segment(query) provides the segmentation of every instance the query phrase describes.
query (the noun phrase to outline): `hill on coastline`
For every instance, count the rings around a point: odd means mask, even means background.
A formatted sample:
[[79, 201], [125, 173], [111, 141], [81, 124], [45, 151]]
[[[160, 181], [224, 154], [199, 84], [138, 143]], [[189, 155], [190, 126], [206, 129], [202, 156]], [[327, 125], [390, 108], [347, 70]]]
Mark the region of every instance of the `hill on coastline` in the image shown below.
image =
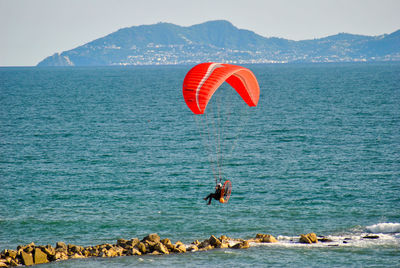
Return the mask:
[[400, 61], [400, 30], [390, 34], [375, 36], [366, 36], [343, 33], [319, 39], [296, 41], [273, 37], [267, 38], [248, 30], [239, 29], [227, 21], [217, 20], [191, 26], [184, 27], [169, 23], [161, 23], [124, 28], [108, 35], [73, 49], [52, 55], [41, 61], [37, 66], [97, 66], [120, 65], [157, 65], [190, 64], [208, 61], [243, 64], [250, 63], [320, 62], [387, 61]]

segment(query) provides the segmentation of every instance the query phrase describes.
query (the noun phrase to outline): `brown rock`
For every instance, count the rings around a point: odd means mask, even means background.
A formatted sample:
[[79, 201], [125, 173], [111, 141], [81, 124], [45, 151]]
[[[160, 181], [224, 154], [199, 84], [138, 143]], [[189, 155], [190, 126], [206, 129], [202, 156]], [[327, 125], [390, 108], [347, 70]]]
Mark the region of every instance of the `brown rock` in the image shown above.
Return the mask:
[[128, 245], [127, 244], [129, 241], [125, 239], [119, 239], [118, 238], [117, 243], [116, 245], [124, 248]]
[[140, 242], [137, 247], [138, 247], [138, 249], [142, 254], [146, 254], [146, 250], [147, 252], [145, 244], [142, 242]]
[[225, 240], [223, 241], [222, 241], [220, 245], [219, 244], [218, 248], [229, 248], [229, 242]]
[[194, 251], [192, 252], [199, 250], [197, 246], [193, 244], [191, 244], [187, 249], [187, 251], [192, 251], [190, 252]]
[[172, 241], [171, 243], [170, 239], [166, 238], [162, 240], [161, 239], [161, 243], [165, 246], [167, 246], [167, 247], [172, 245]]
[[67, 249], [67, 245], [63, 242], [57, 242], [56, 245], [56, 249], [61, 249], [66, 251]]
[[35, 248], [34, 253], [34, 263], [37, 264], [47, 263], [48, 262], [47, 255], [48, 254], [46, 254], [39, 248]]
[[197, 249], [200, 251], [205, 251], [210, 250], [214, 248], [212, 245], [208, 245], [204, 247]]
[[76, 253], [80, 254], [80, 253], [85, 249], [81, 246], [76, 245], [68, 244], [68, 251], [69, 255], [72, 255]]
[[169, 251], [167, 247], [163, 245], [165, 244], [162, 243], [161, 242], [157, 243], [154, 247], [154, 249], [162, 254], [169, 254]]
[[174, 246], [175, 247], [174, 252], [179, 253], [185, 253], [186, 251], [186, 247], [182, 242], [178, 241], [177, 241]]
[[2, 252], [2, 256], [7, 257], [12, 257], [10, 258], [15, 259], [17, 257], [18, 251], [14, 250], [6, 249]]
[[246, 240], [242, 242], [240, 242], [238, 243], [233, 246], [232, 248], [237, 249], [246, 249], [250, 247], [249, 243], [250, 242]]
[[333, 242], [333, 240], [325, 237], [322, 237], [317, 239], [319, 240], [317, 241], [325, 243], [328, 242]]
[[146, 241], [147, 239], [147, 241], [156, 242], [156, 243], [160, 242], [160, 238], [158, 234], [154, 233], [153, 233], [151, 234], [150, 234], [143, 238], [142, 242]]
[[301, 234], [300, 237], [299, 242], [302, 243], [310, 244], [314, 243], [318, 243], [318, 241], [317, 237], [315, 233], [311, 233], [304, 235], [305, 234]]
[[278, 242], [276, 238], [274, 236], [267, 234], [261, 239], [261, 242], [268, 243], [274, 243]]
[[82, 254], [78, 253], [75, 253], [69, 257], [72, 259], [78, 259], [85, 258]]
[[137, 246], [140, 242], [138, 238], [133, 238], [126, 243], [128, 246], [134, 247]]
[[209, 244], [215, 247], [218, 247], [222, 244], [220, 240], [213, 235], [209, 238]]
[[33, 254], [27, 253], [23, 250], [22, 249], [21, 254], [22, 263], [27, 266], [32, 265], [34, 264], [32, 255]]
[[205, 248], [209, 246], [213, 247], [212, 246], [212, 244], [211, 246], [209, 240], [204, 240], [204, 241], [200, 243], [197, 245], [199, 249]]
[[46, 245], [48, 246], [42, 246], [38, 247], [48, 256], [48, 259], [52, 259], [50, 258], [54, 257], [55, 253], [55, 248], [54, 248], [50, 245]]
[[68, 259], [68, 255], [67, 255], [66, 251], [59, 250], [58, 252], [57, 249], [54, 257], [55, 260], [66, 260]]
[[129, 248], [131, 249], [126, 250], [126, 255], [142, 255], [142, 254], [138, 249], [134, 248]]
[[191, 243], [197, 246], [200, 244], [199, 240], [196, 240]]
[[222, 241], [225, 240], [229, 240], [230, 238], [224, 235], [221, 235], [219, 239]]

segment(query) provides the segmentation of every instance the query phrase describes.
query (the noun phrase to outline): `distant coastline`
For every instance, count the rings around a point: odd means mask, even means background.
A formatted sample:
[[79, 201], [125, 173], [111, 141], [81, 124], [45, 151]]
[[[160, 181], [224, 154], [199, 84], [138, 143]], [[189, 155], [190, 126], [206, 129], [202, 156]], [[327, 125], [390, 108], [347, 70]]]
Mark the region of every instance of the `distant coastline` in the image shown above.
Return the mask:
[[59, 53], [55, 53], [39, 62], [37, 66], [99, 66], [154, 65], [172, 65], [193, 64], [210, 61], [238, 64], [292, 63], [353, 62], [400, 61], [400, 30], [387, 34], [376, 36], [368, 36], [344, 33], [317, 39], [296, 41], [273, 37], [267, 38], [248, 30], [239, 29], [227, 21], [226, 20], [210, 21], [188, 27], [184, 27], [169, 23], [162, 23], [125, 28], [73, 49]]

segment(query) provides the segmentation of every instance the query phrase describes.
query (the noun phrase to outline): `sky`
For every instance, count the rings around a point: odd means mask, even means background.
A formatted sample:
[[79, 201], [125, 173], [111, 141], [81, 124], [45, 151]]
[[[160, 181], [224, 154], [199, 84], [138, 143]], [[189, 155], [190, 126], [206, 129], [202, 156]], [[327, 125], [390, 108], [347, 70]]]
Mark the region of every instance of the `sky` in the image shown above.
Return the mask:
[[379, 35], [393, 32], [400, 29], [400, 0], [197, 0], [193, 1], [189, 0], [0, 0], [0, 66], [33, 66], [46, 57], [58, 52], [69, 50], [126, 27], [136, 26], [161, 22], [168, 22], [183, 26], [189, 26], [212, 20], [224, 19], [229, 21], [238, 28], [250, 30], [265, 37], [279, 37], [294, 40], [299, 40], [319, 38], [343, 32], [355, 34], [370, 35]]

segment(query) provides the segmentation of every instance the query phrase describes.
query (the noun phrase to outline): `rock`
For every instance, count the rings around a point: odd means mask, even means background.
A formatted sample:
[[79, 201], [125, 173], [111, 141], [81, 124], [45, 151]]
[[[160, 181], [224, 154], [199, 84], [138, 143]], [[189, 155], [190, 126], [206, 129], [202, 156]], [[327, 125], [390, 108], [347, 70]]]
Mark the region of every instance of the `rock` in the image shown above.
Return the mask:
[[232, 248], [237, 249], [245, 249], [250, 247], [249, 243], [250, 242], [246, 240], [242, 242], [240, 242], [238, 243], [233, 246]]
[[17, 257], [18, 251], [14, 250], [7, 249], [3, 251], [2, 255], [5, 257], [12, 257], [10, 258], [15, 259]]
[[325, 237], [320, 237], [322, 238], [318, 238], [318, 241], [323, 243], [332, 242], [333, 242], [333, 240]]
[[175, 249], [175, 247], [170, 240], [171, 239], [166, 238], [162, 240], [161, 239], [161, 243], [166, 247], [169, 252], [173, 252]]
[[205, 251], [210, 250], [214, 248], [212, 245], [208, 245], [204, 247], [197, 249], [200, 251]]
[[84, 256], [78, 253], [75, 253], [69, 257], [72, 259], [77, 259], [86, 258]]
[[197, 246], [193, 244], [191, 244], [187, 249], [187, 251], [193, 252], [199, 250]]
[[168, 249], [163, 243], [160, 242], [158, 243], [154, 246], [154, 249], [162, 254], [169, 254], [169, 250]]
[[219, 239], [221, 240], [219, 241], [227, 240], [231, 239], [230, 238], [224, 235], [221, 235]]
[[217, 247], [220, 248], [229, 248], [229, 242], [228, 241], [225, 241], [221, 242], [221, 244]]
[[157, 243], [160, 242], [160, 238], [158, 234], [154, 233], [150, 234], [143, 238], [142, 242], [147, 241], [145, 240]]
[[379, 239], [379, 235], [367, 235], [362, 238], [366, 239]]
[[305, 234], [301, 234], [300, 237], [299, 242], [302, 243], [310, 244], [314, 243], [318, 243], [318, 241], [317, 237], [315, 233], [311, 233], [304, 235]]
[[47, 263], [48, 262], [47, 255], [48, 254], [46, 254], [39, 248], [35, 248], [34, 253], [34, 263], [37, 264]]
[[6, 260], [4, 259], [0, 259], [0, 267], [8, 267], [8, 264], [6, 264]]
[[54, 248], [50, 245], [46, 245], [48, 246], [40, 246], [39, 248], [46, 254], [48, 259], [51, 261], [55, 254], [55, 248]]
[[220, 240], [213, 235], [211, 235], [211, 237], [209, 239], [209, 244], [213, 246], [214, 247], [218, 247], [222, 244]]
[[26, 253], [23, 249], [20, 256], [22, 260], [22, 264], [26, 265], [27, 266], [32, 265], [34, 264], [32, 254], [28, 253]]
[[124, 248], [128, 245], [127, 244], [129, 241], [125, 239], [118, 239], [116, 245]]
[[273, 243], [274, 243], [278, 242], [276, 238], [273, 236], [269, 234], [257, 234], [256, 237], [255, 242]]
[[140, 242], [138, 238], [133, 238], [126, 243], [128, 246], [134, 247], [137, 246]]
[[81, 254], [81, 252], [85, 249], [81, 246], [73, 245], [72, 244], [68, 244], [67, 248], [68, 248], [67, 250], [69, 255], [74, 255], [76, 253]]
[[140, 242], [137, 247], [138, 247], [138, 249], [142, 254], [146, 254], [146, 250], [147, 252], [145, 244], [142, 242]]
[[57, 251], [57, 250], [56, 248], [56, 252], [54, 256], [54, 260], [67, 260], [68, 258], [67, 252], [66, 251], [62, 251], [62, 250]]
[[186, 251], [186, 247], [182, 242], [178, 241], [177, 241], [174, 246], [175, 248], [174, 247], [174, 252], [179, 253], [185, 253]]
[[210, 244], [209, 240], [204, 240], [204, 241], [200, 243], [197, 245], [199, 249], [201, 249], [211, 246], [212, 249], [213, 248], [211, 244], [210, 246]]
[[56, 249], [60, 249], [67, 250], [67, 245], [63, 242], [57, 242], [56, 245]]
[[138, 249], [134, 248], [131, 248], [126, 251], [126, 255], [142, 255], [142, 254]]
[[199, 240], [196, 240], [191, 243], [197, 246], [200, 244]]

